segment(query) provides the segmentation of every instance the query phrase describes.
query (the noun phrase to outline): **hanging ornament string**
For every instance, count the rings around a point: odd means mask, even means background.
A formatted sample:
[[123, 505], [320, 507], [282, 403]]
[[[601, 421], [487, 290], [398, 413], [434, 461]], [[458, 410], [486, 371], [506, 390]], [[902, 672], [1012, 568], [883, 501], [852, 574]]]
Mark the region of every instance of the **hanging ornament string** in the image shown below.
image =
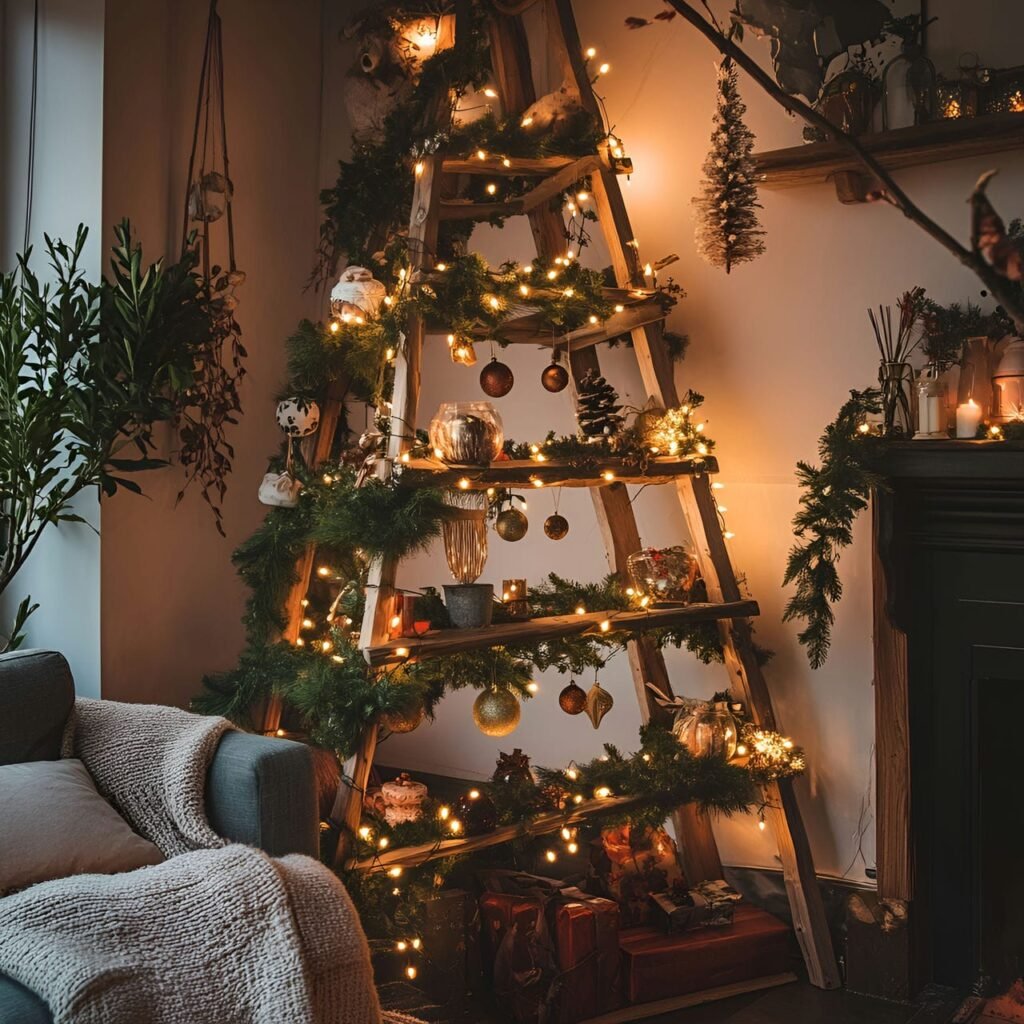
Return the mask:
[[31, 239], [31, 225], [33, 204], [35, 151], [37, 127], [38, 63], [39, 17], [39, 0], [34, 1], [31, 84], [27, 156], [26, 193], [23, 252], [28, 252]]
[[[197, 480], [203, 498], [212, 509], [218, 531], [223, 535], [221, 507], [234, 454], [226, 435], [227, 427], [237, 422], [237, 414], [241, 412], [239, 385], [245, 373], [243, 362], [246, 356], [234, 311], [239, 303], [234, 292], [245, 280], [245, 273], [237, 269], [233, 217], [233, 187], [229, 174], [224, 88], [224, 69], [221, 19], [217, 11], [217, 0], [211, 0], [197, 99], [195, 123], [186, 184], [182, 237], [182, 252], [196, 249], [210, 326], [206, 350], [195, 362], [194, 380], [176, 412], [180, 446], [177, 458], [185, 470], [186, 482], [177, 497], [180, 501], [190, 483]], [[227, 270], [213, 262], [210, 223], [225, 217], [228, 264]], [[192, 223], [200, 224], [198, 237]]]

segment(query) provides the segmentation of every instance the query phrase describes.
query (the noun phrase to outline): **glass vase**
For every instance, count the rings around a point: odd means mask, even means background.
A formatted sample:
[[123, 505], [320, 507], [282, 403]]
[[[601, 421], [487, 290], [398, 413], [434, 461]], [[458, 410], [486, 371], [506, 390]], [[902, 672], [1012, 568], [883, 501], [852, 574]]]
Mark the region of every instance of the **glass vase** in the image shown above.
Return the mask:
[[442, 403], [429, 428], [429, 440], [438, 457], [449, 463], [479, 465], [489, 463], [500, 454], [504, 440], [501, 417], [491, 403], [484, 401]]
[[937, 77], [934, 65], [918, 46], [908, 46], [886, 66], [883, 77], [882, 120], [883, 130], [893, 129], [925, 124], [935, 119], [937, 104]]
[[913, 370], [908, 362], [884, 362], [880, 365], [879, 378], [881, 393], [884, 431], [886, 435], [900, 434], [909, 436], [913, 433], [910, 397], [910, 390], [913, 384]]

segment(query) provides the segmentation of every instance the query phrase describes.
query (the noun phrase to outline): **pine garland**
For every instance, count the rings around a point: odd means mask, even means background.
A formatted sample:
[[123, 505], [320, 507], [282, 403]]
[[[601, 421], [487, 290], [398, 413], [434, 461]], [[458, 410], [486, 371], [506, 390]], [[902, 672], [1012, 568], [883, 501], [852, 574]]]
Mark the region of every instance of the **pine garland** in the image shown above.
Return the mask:
[[703, 166], [704, 178], [700, 193], [693, 201], [698, 217], [696, 235], [697, 249], [706, 261], [729, 272], [736, 265], [754, 259], [765, 251], [764, 232], [760, 227], [756, 211], [760, 206], [757, 195], [756, 170], [752, 157], [754, 136], [742, 119], [747, 109], [739, 96], [737, 71], [731, 61], [725, 60], [718, 67], [718, 102], [713, 121], [712, 148]]
[[842, 550], [851, 543], [853, 522], [868, 503], [871, 489], [883, 483], [875, 467], [889, 444], [885, 437], [860, 429], [866, 415], [881, 412], [881, 396], [877, 388], [861, 392], [853, 391], [834, 421], [826, 429], [819, 442], [820, 468], [802, 461], [797, 464], [797, 478], [803, 490], [800, 500], [801, 508], [792, 521], [797, 542], [790, 551], [783, 584], [795, 583], [796, 591], [787, 604], [783, 620], [803, 619], [806, 625], [797, 637], [807, 648], [810, 665], [819, 669], [828, 655], [834, 618], [832, 606], [841, 599], [843, 588], [836, 566]]

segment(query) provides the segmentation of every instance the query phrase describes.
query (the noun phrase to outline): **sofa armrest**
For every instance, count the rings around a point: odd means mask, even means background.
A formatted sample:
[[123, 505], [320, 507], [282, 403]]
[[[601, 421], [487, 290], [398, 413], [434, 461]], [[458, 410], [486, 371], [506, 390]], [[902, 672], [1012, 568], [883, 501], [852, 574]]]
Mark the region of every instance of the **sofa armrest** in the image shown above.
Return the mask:
[[298, 852], [317, 858], [319, 853], [319, 833], [316, 785], [312, 752], [302, 743], [232, 731], [223, 736], [207, 773], [206, 808], [209, 820], [215, 831], [224, 838], [260, 848], [274, 857]]

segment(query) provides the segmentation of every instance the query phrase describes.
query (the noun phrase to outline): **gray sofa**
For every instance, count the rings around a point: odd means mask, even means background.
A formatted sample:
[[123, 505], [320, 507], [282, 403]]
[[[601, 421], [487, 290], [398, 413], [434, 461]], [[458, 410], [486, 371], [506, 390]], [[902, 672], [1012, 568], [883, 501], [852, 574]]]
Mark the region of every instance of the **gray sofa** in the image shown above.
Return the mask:
[[[223, 838], [261, 848], [273, 856], [296, 852], [318, 856], [318, 830], [315, 777], [311, 752], [303, 744], [233, 732], [222, 737], [207, 776], [206, 809], [211, 824]], [[74, 702], [74, 683], [64, 656], [52, 651], [28, 650], [0, 656], [0, 765], [59, 758], [62, 733]], [[52, 1024], [52, 1017], [44, 1003], [8, 977], [0, 973], [0, 1024]]]

